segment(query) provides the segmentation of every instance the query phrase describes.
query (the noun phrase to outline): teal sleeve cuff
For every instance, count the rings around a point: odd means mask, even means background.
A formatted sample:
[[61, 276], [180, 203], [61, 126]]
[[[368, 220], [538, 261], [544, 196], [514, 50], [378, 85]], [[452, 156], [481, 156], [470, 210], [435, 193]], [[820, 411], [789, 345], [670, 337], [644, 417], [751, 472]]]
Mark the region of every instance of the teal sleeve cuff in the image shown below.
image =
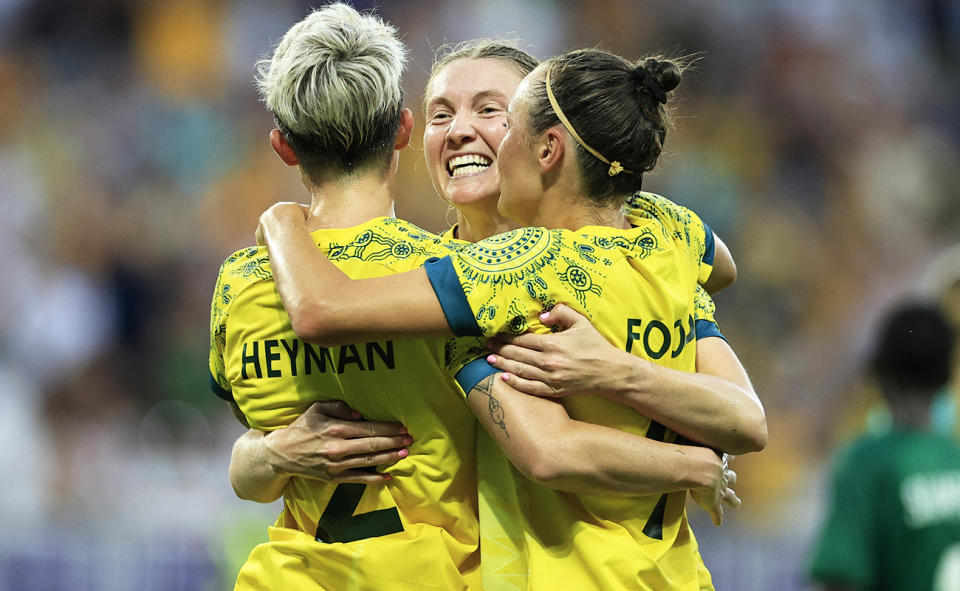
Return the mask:
[[465, 394], [469, 394], [477, 384], [490, 375], [502, 371], [487, 363], [486, 358], [482, 357], [473, 360], [462, 368], [456, 375], [455, 379], [463, 390]]
[[441, 258], [432, 257], [425, 262], [424, 268], [441, 306], [449, 326], [455, 336], [482, 336], [482, 332], [477, 322], [449, 256]]
[[709, 337], [718, 337], [726, 340], [725, 336], [721, 333], [717, 324], [711, 320], [697, 319], [695, 325], [696, 339], [698, 340]]
[[224, 400], [228, 402], [234, 402], [234, 398], [231, 392], [223, 389], [211, 373], [209, 376], [209, 384], [211, 389], [215, 395]]
[[705, 235], [704, 241], [705, 249], [702, 259], [703, 263], [710, 265], [713, 265], [715, 254], [715, 243], [714, 234], [709, 225], [702, 221], [704, 227]]

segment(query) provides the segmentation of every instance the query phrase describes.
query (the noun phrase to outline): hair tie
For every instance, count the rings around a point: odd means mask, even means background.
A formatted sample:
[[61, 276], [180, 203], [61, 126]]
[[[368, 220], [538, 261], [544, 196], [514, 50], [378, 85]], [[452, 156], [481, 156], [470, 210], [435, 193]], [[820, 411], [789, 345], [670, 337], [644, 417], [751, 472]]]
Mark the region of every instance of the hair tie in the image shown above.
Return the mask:
[[660, 81], [643, 65], [634, 68], [634, 74], [641, 88], [646, 91], [649, 95], [661, 104], [666, 104], [667, 100], [667, 93]]
[[594, 156], [603, 162], [609, 165], [608, 176], [615, 176], [622, 172], [632, 174], [632, 171], [623, 168], [620, 162], [615, 160], [611, 162], [597, 151], [590, 147], [577, 133], [560, 108], [558, 103], [552, 91], [550, 83], [551, 64], [547, 69], [545, 79], [545, 83], [548, 99], [553, 109], [563, 125], [580, 145]]

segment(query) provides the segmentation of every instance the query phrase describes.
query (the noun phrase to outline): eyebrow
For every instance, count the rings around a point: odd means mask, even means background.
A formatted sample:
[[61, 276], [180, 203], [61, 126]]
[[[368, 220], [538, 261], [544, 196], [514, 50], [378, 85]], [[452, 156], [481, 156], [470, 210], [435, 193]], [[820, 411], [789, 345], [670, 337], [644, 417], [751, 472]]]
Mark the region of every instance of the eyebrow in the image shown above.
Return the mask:
[[[474, 98], [474, 102], [492, 98], [502, 99], [508, 102], [510, 98], [500, 91], [491, 89], [478, 92]], [[446, 96], [437, 96], [429, 101], [426, 105], [427, 109], [439, 104], [450, 106], [452, 103]]]
[[476, 100], [480, 100], [490, 98], [496, 98], [505, 99], [508, 103], [510, 98], [503, 93], [499, 91], [495, 90], [488, 90], [480, 92], [476, 96]]

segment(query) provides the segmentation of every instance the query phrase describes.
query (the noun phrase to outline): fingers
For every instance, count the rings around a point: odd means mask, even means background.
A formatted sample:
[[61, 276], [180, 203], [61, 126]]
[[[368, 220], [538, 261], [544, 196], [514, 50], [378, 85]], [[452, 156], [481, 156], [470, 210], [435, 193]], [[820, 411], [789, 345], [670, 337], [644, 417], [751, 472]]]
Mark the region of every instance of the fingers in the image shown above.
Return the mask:
[[551, 387], [547, 384], [541, 381], [525, 379], [509, 373], [502, 373], [499, 378], [504, 381], [517, 391], [530, 395], [542, 397], [558, 397], [558, 393]]
[[[340, 441], [336, 446], [331, 446], [326, 455], [338, 461], [343, 461], [352, 456], [370, 455], [385, 452], [395, 451], [412, 444], [412, 439], [409, 435], [390, 437], [365, 437]], [[371, 466], [378, 465], [379, 461], [364, 465]], [[353, 468], [357, 465], [350, 465], [345, 468]]]
[[723, 521], [723, 508], [722, 503], [718, 502], [710, 508], [712, 509], [709, 512], [712, 521], [715, 526], [721, 526]]
[[403, 424], [396, 422], [368, 421], [356, 421], [349, 424], [361, 434], [355, 435], [348, 434], [343, 437], [347, 438], [356, 437], [362, 438], [369, 437], [398, 437], [406, 435], [407, 431]]
[[282, 223], [293, 221], [301, 222], [307, 219], [309, 212], [309, 208], [300, 203], [294, 202], [278, 202], [273, 205], [262, 214], [260, 218], [262, 224], [271, 217]]
[[548, 381], [548, 376], [544, 371], [538, 367], [516, 360], [497, 355], [489, 355], [486, 359], [490, 365], [519, 377], [531, 380], [544, 381]]
[[488, 341], [488, 348], [493, 352], [498, 355], [517, 362], [540, 367], [542, 361], [545, 356], [541, 349], [533, 349], [522, 346], [506, 343], [498, 340]]
[[728, 486], [732, 486], [736, 484], [738, 477], [737, 473], [733, 470], [729, 469], [725, 469], [724, 474]]
[[737, 472], [727, 467], [730, 461], [735, 457], [726, 455], [724, 457], [724, 466], [722, 502], [734, 508], [738, 508], [742, 505], [742, 501], [737, 495], [732, 487], [737, 483], [738, 477]]
[[537, 351], [543, 351], [549, 342], [550, 335], [531, 333], [530, 332], [519, 335], [499, 334], [487, 343], [488, 347], [492, 348], [492, 346], [501, 343], [511, 344], [526, 349]]
[[735, 491], [731, 488], [726, 488], [723, 494], [722, 501], [723, 503], [735, 508], [740, 508], [742, 504], [742, 500], [738, 497]]
[[367, 453], [349, 456], [339, 461], [331, 463], [330, 467], [330, 471], [335, 474], [339, 474], [346, 471], [363, 468], [391, 465], [408, 456], [410, 452], [406, 449], [391, 449], [391, 450], [372, 453]]
[[390, 474], [372, 473], [360, 470], [348, 470], [326, 479], [330, 482], [337, 483], [352, 483], [375, 484], [386, 482], [391, 479]]
[[307, 418], [307, 423], [312, 431], [321, 439], [327, 440], [332, 439], [342, 439], [346, 440], [360, 438], [383, 437], [399, 437], [407, 434], [407, 430], [401, 423], [391, 422], [356, 420], [342, 420], [329, 417], [323, 414], [317, 409], [314, 415]]
[[355, 420], [363, 418], [360, 414], [352, 410], [344, 401], [329, 400], [325, 401], [318, 401], [312, 404], [304, 414], [312, 412], [322, 414], [344, 420]]
[[567, 329], [581, 322], [588, 322], [586, 318], [565, 304], [558, 304], [549, 311], [540, 316], [542, 322], [548, 326], [556, 326], [563, 330]]

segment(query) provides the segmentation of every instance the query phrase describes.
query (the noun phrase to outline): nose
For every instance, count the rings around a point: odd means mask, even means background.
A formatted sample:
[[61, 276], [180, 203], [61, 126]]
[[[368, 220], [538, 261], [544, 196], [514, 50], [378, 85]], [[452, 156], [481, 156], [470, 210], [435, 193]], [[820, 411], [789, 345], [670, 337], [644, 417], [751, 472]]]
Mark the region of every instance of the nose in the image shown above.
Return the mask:
[[447, 141], [455, 145], [465, 144], [477, 137], [477, 131], [473, 123], [472, 119], [468, 114], [458, 113], [454, 117], [447, 131]]

